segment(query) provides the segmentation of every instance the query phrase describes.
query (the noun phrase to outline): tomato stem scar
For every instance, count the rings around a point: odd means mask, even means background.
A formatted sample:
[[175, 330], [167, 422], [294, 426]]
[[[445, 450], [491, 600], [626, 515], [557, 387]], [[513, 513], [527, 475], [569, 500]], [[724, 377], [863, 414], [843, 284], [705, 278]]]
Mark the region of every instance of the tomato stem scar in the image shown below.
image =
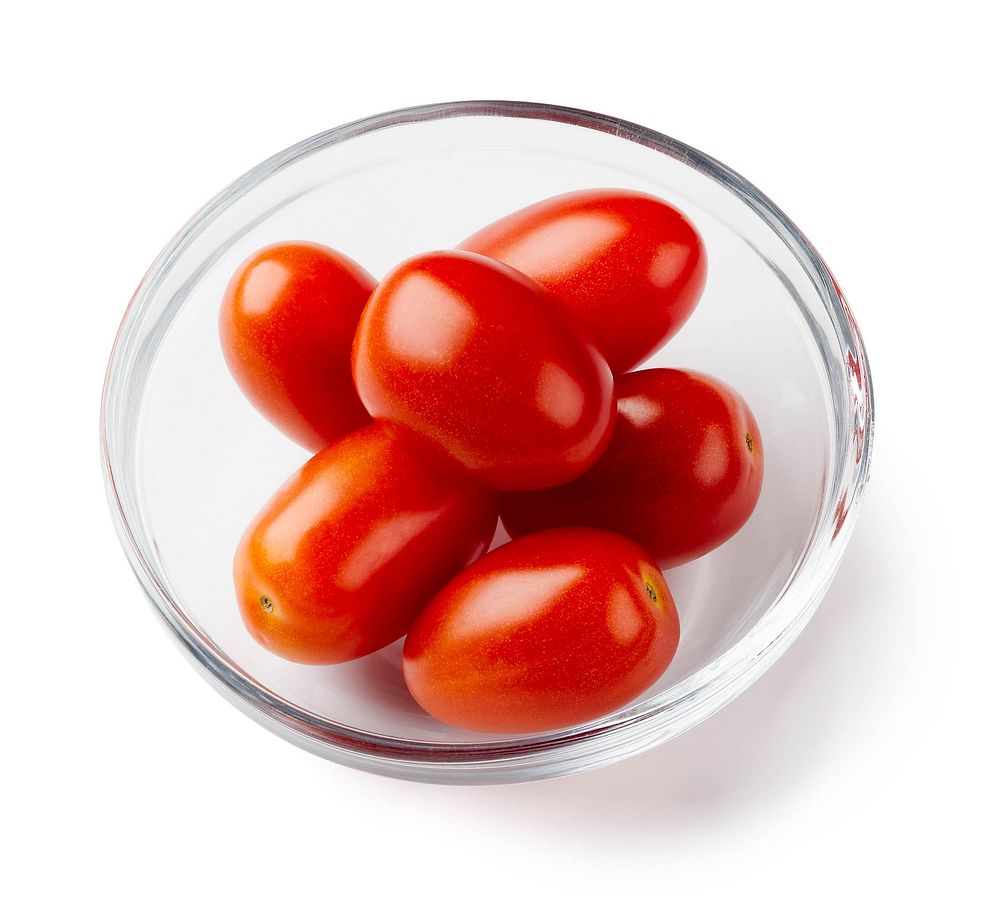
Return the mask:
[[269, 614], [273, 612], [273, 603], [269, 596], [263, 594], [260, 598], [260, 605], [264, 612]]
[[748, 450], [752, 454], [754, 450], [754, 441], [750, 433], [748, 431], [745, 435], [745, 439]]
[[648, 596], [654, 603], [658, 602], [658, 596], [654, 586], [650, 582], [646, 581], [645, 584], [645, 588]]

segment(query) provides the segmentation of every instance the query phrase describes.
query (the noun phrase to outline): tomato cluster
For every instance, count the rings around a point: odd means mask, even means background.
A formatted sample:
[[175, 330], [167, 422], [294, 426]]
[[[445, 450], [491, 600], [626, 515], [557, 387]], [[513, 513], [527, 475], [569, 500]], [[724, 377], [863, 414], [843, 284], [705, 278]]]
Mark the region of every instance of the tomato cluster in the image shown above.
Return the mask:
[[[629, 371], [656, 351], [689, 317], [705, 285], [707, 260], [701, 238], [683, 213], [651, 195], [621, 190], [586, 190], [549, 199], [502, 218], [451, 249], [420, 254], [396, 266], [379, 282], [338, 251], [303, 241], [266, 246], [237, 268], [222, 301], [220, 332], [226, 362], [246, 395], [279, 429], [317, 453], [275, 493], [248, 528], [235, 555], [234, 577], [240, 612], [252, 636], [277, 655], [302, 663], [331, 664], [363, 656], [405, 635], [402, 672], [413, 697], [428, 713], [452, 725], [488, 732], [542, 732], [594, 719], [629, 702], [657, 680], [674, 656], [680, 638], [677, 611], [661, 570], [701, 556], [733, 535], [749, 519], [761, 491], [762, 437], [748, 405], [720, 380], [679, 368]], [[513, 540], [486, 554], [497, 530], [498, 516]]]

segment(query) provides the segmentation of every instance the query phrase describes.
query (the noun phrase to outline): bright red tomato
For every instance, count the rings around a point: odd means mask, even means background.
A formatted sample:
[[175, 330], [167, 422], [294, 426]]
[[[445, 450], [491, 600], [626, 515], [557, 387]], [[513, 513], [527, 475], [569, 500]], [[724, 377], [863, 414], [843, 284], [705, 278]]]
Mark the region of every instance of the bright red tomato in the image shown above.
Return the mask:
[[593, 189], [556, 196], [508, 215], [467, 238], [458, 248], [492, 257], [523, 272], [557, 296], [569, 308], [617, 375], [635, 366], [656, 351], [688, 319], [705, 285], [707, 257], [699, 234], [683, 214], [659, 198], [638, 192], [612, 189]]
[[559, 529], [519, 539], [497, 549], [458, 575], [434, 597], [410, 630], [404, 648], [404, 677], [413, 697], [430, 714], [451, 725], [487, 732], [537, 732], [577, 724], [606, 714], [629, 702], [655, 682], [672, 660], [680, 638], [676, 608], [662, 574], [645, 552], [620, 535], [592, 529]]
[[599, 462], [575, 482], [546, 491], [504, 495], [501, 499], [501, 518], [512, 536], [555, 526], [584, 525], [605, 528], [625, 534], [649, 552], [663, 568], [676, 566], [708, 552], [736, 533], [750, 517], [762, 488], [763, 448], [758, 425], [745, 401], [723, 383], [707, 375], [675, 369], [649, 369], [617, 378], [618, 419], [613, 439]]
[[265, 647], [285, 658], [304, 663], [335, 663], [365, 655], [400, 637], [435, 591], [489, 546], [497, 521], [495, 499], [488, 492], [453, 480], [417, 459], [385, 426], [375, 424], [355, 432], [315, 455], [270, 500], [244, 535], [234, 560], [234, 577], [241, 613], [252, 635]]
[[497, 489], [530, 489], [562, 483], [580, 474], [598, 458], [609, 440], [614, 419], [612, 375], [594, 347], [580, 339], [549, 295], [530, 279], [495, 261], [469, 253], [435, 252], [409, 259], [385, 276], [371, 297], [360, 322], [354, 347], [354, 378], [366, 410], [409, 434], [437, 464], [454, 467]]
[[357, 324], [367, 299], [375, 286], [375, 280], [363, 269], [338, 251], [313, 243], [293, 242], [270, 245], [256, 252], [236, 270], [225, 292], [218, 322], [225, 360], [240, 387], [261, 413], [286, 434], [309, 449], [317, 450], [371, 421], [356, 395], [351, 377], [350, 352]]

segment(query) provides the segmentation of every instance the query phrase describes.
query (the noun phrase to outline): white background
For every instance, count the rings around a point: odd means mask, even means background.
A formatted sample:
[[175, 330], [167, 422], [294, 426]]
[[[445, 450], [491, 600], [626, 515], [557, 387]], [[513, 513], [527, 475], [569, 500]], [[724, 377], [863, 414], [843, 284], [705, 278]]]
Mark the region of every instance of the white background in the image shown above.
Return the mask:
[[[3, 741], [0, 829], [0, 915], [8, 919], [291, 918], [760, 918], [997, 917], [997, 690], [998, 342], [998, 64], [984, 3], [931, 5], [862, 3], [408, 3], [254, 3], [204, 3], [20, 4], [5, 13], [0, 42], [2, 322], [0, 326], [4, 480], [0, 518]], [[434, 788], [368, 776], [309, 756], [260, 729], [213, 692], [176, 651], [143, 599], [115, 539], [100, 483], [97, 426], [103, 368], [124, 306], [148, 264], [179, 226], [223, 185], [270, 154], [310, 134], [377, 111], [433, 101], [490, 97], [553, 102], [611, 113], [658, 129], [717, 156], [764, 190], [803, 228], [830, 264], [851, 301], [870, 351], [878, 411], [873, 478], [862, 518], [832, 591], [801, 639], [749, 692], [696, 730], [648, 754], [592, 774], [504, 788]]]

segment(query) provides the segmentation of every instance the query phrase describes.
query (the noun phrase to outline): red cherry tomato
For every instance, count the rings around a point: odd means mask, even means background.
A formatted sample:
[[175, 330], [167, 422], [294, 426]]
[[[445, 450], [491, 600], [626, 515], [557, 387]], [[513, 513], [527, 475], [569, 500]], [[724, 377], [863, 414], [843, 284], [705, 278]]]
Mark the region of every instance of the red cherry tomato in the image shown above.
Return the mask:
[[384, 278], [371, 297], [360, 322], [354, 347], [354, 375], [358, 392], [368, 412], [408, 433], [437, 464], [455, 466], [493, 489], [529, 489], [565, 482], [581, 473], [599, 457], [610, 437], [613, 420], [613, 380], [607, 365], [592, 346], [580, 339], [549, 295], [527, 277], [499, 263], [470, 253], [434, 252], [407, 260]]
[[291, 438], [315, 451], [371, 421], [354, 391], [350, 368], [350, 351], [358, 320], [376, 281], [361, 267], [335, 250], [314, 243], [292, 242], [268, 246], [255, 253], [235, 271], [224, 295], [219, 320], [220, 335], [227, 364], [243, 392], [264, 416]]
[[680, 637], [676, 608], [661, 573], [643, 550], [619, 535], [592, 529], [560, 529], [521, 538], [497, 549], [461, 573], [434, 597], [410, 630], [404, 648], [404, 677], [412, 696], [430, 715], [455, 726], [486, 732], [533, 732], [560, 728], [596, 718], [626, 704], [655, 682], [672, 660]]
[[557, 296], [570, 309], [617, 376], [650, 356], [679, 329], [692, 312], [705, 284], [707, 259], [700, 236], [684, 215], [662, 200], [643, 193], [611, 189], [593, 189], [556, 196], [510, 214], [467, 238], [458, 248], [489, 256], [520, 270]]
[[585, 525], [620, 531], [648, 551], [662, 567], [676, 566], [708, 552], [736, 533], [750, 517], [760, 493], [763, 473], [763, 452], [760, 432], [751, 411], [742, 398], [723, 383], [706, 375], [674, 369], [649, 369], [617, 378], [618, 416], [614, 438], [599, 462], [575, 482], [545, 491], [504, 495], [501, 499], [501, 518], [512, 536], [555, 526]]
[[365, 655], [400, 637], [435, 591], [489, 546], [497, 522], [495, 499], [487, 492], [451, 479], [419, 460], [382, 425], [372, 425], [351, 434], [315, 455], [271, 499], [244, 534], [234, 560], [234, 577], [241, 613], [252, 635], [265, 647], [285, 658], [304, 663], [335, 663]]

